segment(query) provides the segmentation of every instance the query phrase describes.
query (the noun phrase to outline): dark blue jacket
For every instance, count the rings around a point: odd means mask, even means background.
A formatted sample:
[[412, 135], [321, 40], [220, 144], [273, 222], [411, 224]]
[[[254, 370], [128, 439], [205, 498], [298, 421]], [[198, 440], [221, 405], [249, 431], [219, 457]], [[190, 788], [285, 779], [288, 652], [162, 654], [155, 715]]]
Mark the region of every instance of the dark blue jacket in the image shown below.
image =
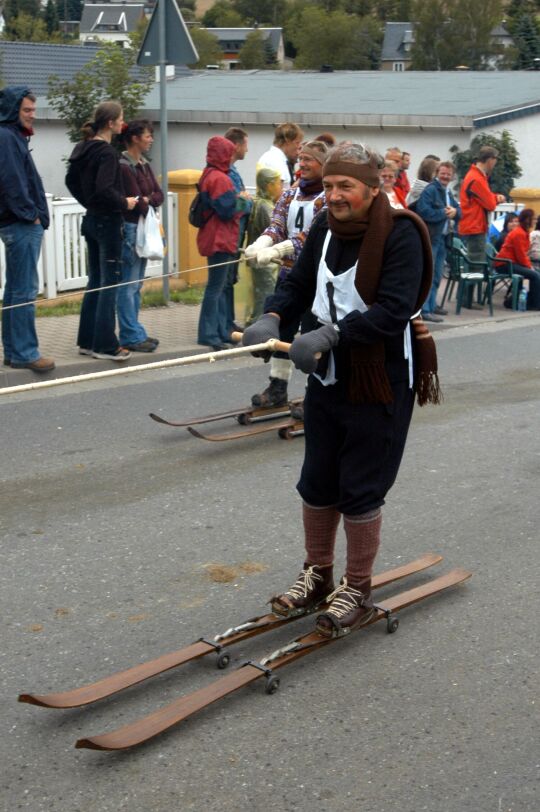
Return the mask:
[[43, 185], [32, 158], [29, 146], [29, 136], [19, 124], [19, 111], [22, 100], [32, 91], [26, 86], [14, 86], [1, 89], [0, 95], [0, 227], [18, 222], [33, 223], [38, 217], [43, 227], [48, 228], [50, 219]]
[[[417, 201], [415, 212], [426, 222], [432, 242], [437, 239], [442, 235], [447, 218], [445, 213], [446, 201], [446, 188], [442, 185], [438, 179], [435, 179], [425, 187]], [[453, 196], [449, 189], [449, 193], [450, 205], [457, 209], [457, 215], [453, 221], [456, 225], [461, 215], [461, 210], [459, 204]]]

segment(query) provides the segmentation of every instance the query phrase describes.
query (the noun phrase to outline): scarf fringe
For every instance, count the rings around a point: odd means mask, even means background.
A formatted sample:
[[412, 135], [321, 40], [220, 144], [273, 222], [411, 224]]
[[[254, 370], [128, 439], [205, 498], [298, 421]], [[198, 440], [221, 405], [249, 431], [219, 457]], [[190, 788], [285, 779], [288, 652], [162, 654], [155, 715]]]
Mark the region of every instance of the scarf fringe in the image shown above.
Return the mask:
[[393, 402], [394, 396], [384, 365], [380, 360], [368, 361], [354, 358], [356, 352], [352, 351], [352, 360], [349, 379], [349, 399], [351, 403], [383, 403], [388, 404]]
[[417, 317], [412, 322], [413, 333], [415, 341], [415, 384], [418, 406], [429, 404], [437, 405], [442, 402], [443, 397], [439, 382], [437, 354], [435, 343], [433, 338], [421, 317]]

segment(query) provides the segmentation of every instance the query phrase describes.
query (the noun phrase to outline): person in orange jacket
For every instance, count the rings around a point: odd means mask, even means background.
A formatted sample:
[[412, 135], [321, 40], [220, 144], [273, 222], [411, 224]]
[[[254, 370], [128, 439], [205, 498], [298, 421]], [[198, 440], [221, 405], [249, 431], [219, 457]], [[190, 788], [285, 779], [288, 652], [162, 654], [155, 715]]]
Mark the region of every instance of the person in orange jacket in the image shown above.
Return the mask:
[[476, 262], [485, 262], [485, 250], [488, 227], [488, 213], [494, 210], [499, 203], [504, 203], [506, 199], [504, 195], [492, 192], [489, 186], [488, 178], [497, 163], [498, 155], [498, 150], [490, 146], [482, 146], [479, 151], [478, 158], [471, 166], [465, 177], [461, 186], [460, 196], [461, 218], [458, 228], [459, 235], [466, 245], [470, 260]]

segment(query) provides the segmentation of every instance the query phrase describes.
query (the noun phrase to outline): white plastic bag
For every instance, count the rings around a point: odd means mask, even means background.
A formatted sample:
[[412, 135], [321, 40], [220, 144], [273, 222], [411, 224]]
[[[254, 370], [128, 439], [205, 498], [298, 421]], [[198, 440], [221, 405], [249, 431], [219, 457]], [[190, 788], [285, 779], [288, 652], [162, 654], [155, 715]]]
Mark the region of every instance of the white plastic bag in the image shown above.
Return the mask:
[[136, 239], [136, 252], [139, 257], [150, 259], [162, 259], [164, 256], [164, 244], [161, 232], [159, 219], [154, 208], [150, 206], [145, 219], [141, 214], [138, 221]]

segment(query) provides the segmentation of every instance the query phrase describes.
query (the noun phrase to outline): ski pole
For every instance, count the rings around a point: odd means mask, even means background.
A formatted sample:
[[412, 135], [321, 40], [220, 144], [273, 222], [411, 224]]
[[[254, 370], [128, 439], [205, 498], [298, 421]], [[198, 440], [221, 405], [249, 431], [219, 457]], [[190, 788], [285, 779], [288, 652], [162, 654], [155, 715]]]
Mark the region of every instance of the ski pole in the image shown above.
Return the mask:
[[25, 392], [105, 378], [164, 368], [207, 362], [212, 363], [223, 358], [232, 358], [266, 350], [273, 352], [278, 351], [287, 352], [290, 344], [273, 339], [266, 342], [246, 347], [242, 346], [220, 351], [198, 354], [181, 358], [176, 358], [128, 367], [123, 369], [106, 370], [98, 372], [90, 373], [15, 386], [0, 388], [0, 395], [5, 395]]
[[[275, 340], [275, 349], [272, 351], [278, 351], [288, 353], [292, 344], [286, 342]], [[232, 332], [231, 337], [233, 341], [240, 342], [242, 341], [242, 332]], [[259, 345], [254, 345], [254, 346], [246, 348], [251, 350], [253, 352], [258, 351]], [[317, 352], [314, 357], [318, 360], [322, 357], [322, 352]]]

